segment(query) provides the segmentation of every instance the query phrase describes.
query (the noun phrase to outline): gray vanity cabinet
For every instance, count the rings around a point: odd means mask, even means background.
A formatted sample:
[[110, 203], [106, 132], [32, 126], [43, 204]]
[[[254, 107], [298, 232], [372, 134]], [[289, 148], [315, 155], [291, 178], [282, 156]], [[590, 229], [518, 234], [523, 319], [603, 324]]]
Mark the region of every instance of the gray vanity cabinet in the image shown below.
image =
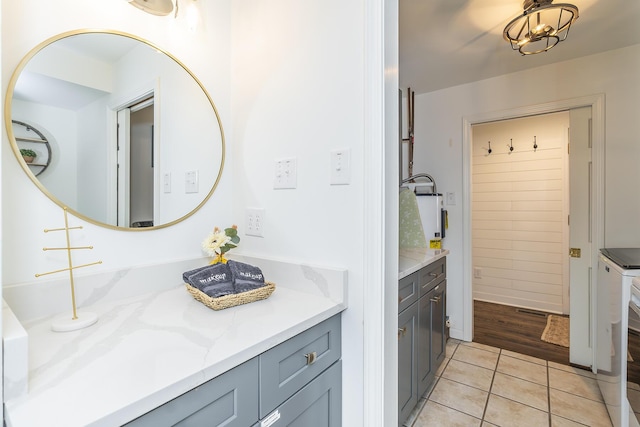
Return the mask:
[[342, 376], [341, 365], [341, 319], [339, 314], [303, 332], [159, 407], [127, 424], [130, 427], [156, 427], [169, 426], [192, 427], [246, 427], [250, 426], [267, 427], [299, 426], [340, 427], [342, 418], [341, 403]]
[[[399, 425], [403, 423], [411, 413], [420, 398], [434, 382], [436, 372], [445, 357], [446, 333], [446, 258], [441, 258], [399, 281], [398, 354], [398, 399]], [[410, 305], [406, 307], [406, 301], [412, 301]]]

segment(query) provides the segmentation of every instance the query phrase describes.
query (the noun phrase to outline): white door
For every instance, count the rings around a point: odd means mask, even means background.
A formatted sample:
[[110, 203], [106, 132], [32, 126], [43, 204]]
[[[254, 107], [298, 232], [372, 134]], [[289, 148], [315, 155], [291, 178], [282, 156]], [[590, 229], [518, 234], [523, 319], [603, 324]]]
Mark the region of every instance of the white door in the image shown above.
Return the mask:
[[569, 257], [570, 281], [570, 362], [577, 365], [588, 366], [592, 365], [591, 321], [593, 317], [591, 311], [591, 234], [591, 182], [592, 178], [591, 167], [591, 107], [584, 107], [570, 110], [569, 153], [570, 216], [568, 220], [570, 231], [569, 247], [566, 252]]
[[129, 227], [129, 210], [130, 196], [129, 192], [130, 172], [130, 108], [121, 109], [117, 114], [118, 127], [117, 162], [117, 225], [121, 227]]

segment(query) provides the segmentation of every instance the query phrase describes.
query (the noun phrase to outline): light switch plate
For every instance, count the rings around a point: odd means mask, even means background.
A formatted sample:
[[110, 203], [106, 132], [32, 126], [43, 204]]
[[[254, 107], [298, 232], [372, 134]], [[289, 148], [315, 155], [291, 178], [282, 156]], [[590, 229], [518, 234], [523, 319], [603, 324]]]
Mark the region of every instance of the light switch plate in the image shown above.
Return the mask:
[[350, 149], [340, 149], [331, 151], [330, 178], [330, 185], [346, 185], [350, 184]]
[[163, 192], [166, 193], [171, 193], [171, 173], [169, 172], [163, 174]]

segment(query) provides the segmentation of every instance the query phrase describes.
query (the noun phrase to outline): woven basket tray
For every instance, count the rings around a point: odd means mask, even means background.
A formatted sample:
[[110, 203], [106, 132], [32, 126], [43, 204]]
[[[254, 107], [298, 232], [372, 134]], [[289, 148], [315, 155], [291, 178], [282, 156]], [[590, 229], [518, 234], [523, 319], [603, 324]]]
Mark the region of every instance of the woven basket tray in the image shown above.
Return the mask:
[[275, 284], [267, 281], [264, 286], [256, 289], [236, 294], [227, 295], [215, 298], [209, 296], [195, 287], [185, 283], [186, 289], [194, 298], [213, 310], [219, 310], [268, 298], [272, 294], [275, 289]]

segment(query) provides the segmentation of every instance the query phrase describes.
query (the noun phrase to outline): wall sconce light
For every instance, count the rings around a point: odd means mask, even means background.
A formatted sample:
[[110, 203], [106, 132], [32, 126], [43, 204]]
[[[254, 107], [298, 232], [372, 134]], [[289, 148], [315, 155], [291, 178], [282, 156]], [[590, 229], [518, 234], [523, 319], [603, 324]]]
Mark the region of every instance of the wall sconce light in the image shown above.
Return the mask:
[[517, 50], [523, 55], [535, 54], [547, 51], [566, 38], [570, 27], [578, 17], [578, 8], [571, 4], [562, 3], [552, 4], [553, 0], [524, 0], [523, 5], [524, 12], [507, 24], [503, 32], [504, 39], [510, 43], [513, 50]]
[[169, 14], [173, 11], [174, 7], [172, 0], [126, 0], [132, 5], [151, 14], [160, 16], [164, 16]]

